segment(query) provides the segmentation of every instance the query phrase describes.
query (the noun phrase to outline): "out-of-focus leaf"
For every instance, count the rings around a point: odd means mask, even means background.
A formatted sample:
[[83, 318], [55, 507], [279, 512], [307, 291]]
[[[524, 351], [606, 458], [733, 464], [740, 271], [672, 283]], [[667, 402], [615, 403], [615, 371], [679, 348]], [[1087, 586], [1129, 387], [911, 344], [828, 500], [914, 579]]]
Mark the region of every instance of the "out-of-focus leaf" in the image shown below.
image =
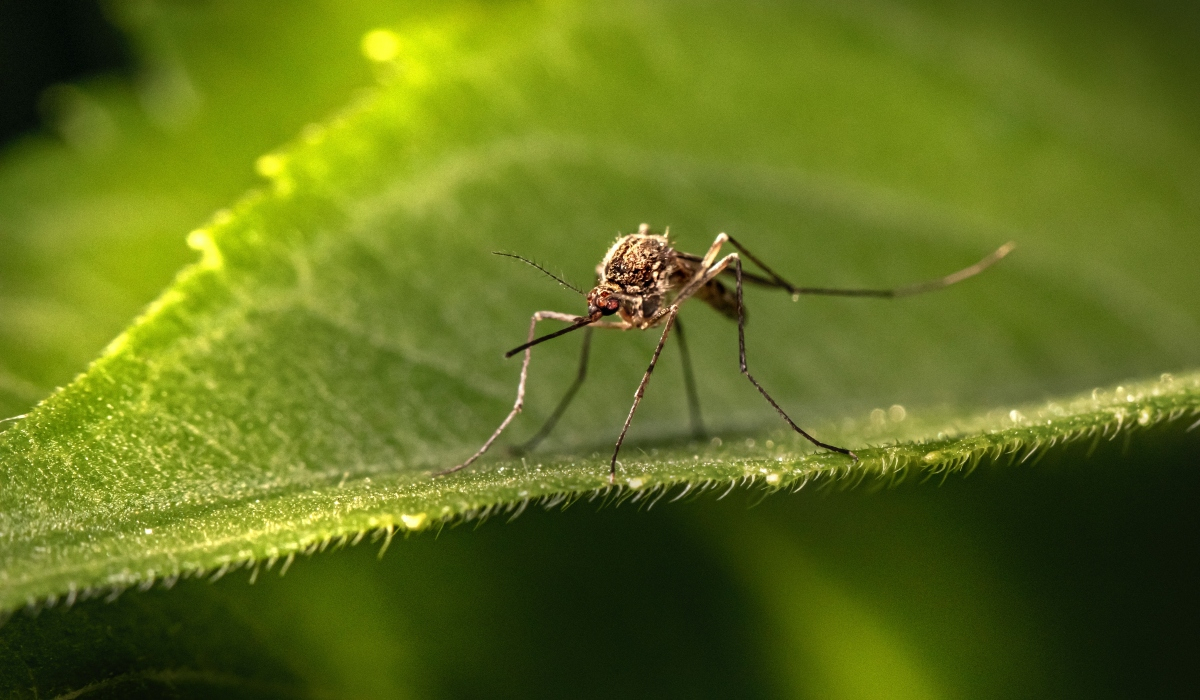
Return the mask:
[[293, 138], [305, 124], [322, 119], [345, 102], [348, 94], [373, 82], [369, 67], [353, 49], [364, 31], [386, 18], [396, 20], [396, 9], [384, 3], [294, 3], [287, 6], [230, 2], [119, 1], [106, 4], [138, 49], [141, 67], [131, 82], [105, 75], [78, 85], [53, 86], [46, 94], [48, 128], [6, 148], [0, 167], [0, 416], [18, 415], [78, 374], [194, 256], [183, 241], [186, 233], [256, 182], [253, 162], [263, 152]]

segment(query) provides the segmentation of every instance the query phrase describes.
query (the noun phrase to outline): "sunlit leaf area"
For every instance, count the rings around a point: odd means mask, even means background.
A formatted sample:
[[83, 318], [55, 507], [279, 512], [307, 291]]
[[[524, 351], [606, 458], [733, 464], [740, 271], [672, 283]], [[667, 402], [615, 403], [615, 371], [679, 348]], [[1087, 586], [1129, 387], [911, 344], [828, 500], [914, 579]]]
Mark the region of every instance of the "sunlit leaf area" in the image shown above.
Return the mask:
[[[1200, 469], [1200, 13], [1189, 3], [888, 2], [488, 2], [83, 0], [2, 11], [4, 138], [0, 151], [0, 484], [0, 692], [12, 698], [1066, 698], [1193, 697], [1200, 688]], [[939, 291], [897, 299], [799, 295], [753, 283], [744, 289], [746, 366], [799, 427], [858, 458], [819, 448], [791, 429], [739, 369], [738, 323], [695, 298], [680, 307], [690, 362], [675, 337], [664, 344], [609, 481], [612, 450], [663, 330], [572, 332], [532, 348], [523, 409], [484, 455], [456, 473], [511, 411], [523, 358], [503, 355], [526, 340], [534, 311], [586, 314], [597, 265], [615, 240], [645, 224], [699, 257], [722, 232], [801, 288], [894, 288], [952, 274], [1012, 241], [1012, 252], [981, 273]], [[109, 43], [105, 61], [52, 74], [38, 57], [95, 55], [98, 35]], [[527, 448], [570, 392], [575, 397], [544, 441]]]

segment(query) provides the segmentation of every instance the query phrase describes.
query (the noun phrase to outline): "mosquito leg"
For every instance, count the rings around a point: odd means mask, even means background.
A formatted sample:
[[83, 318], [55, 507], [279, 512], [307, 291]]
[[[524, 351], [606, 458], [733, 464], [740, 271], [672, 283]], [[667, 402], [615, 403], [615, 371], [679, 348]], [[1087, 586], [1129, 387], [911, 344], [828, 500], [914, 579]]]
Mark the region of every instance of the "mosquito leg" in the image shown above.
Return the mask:
[[[776, 273], [735, 239], [731, 237], [727, 236], [728, 240], [735, 248], [738, 251], [752, 262], [769, 276], [770, 281], [759, 278], [756, 279], [761, 283], [766, 283], [781, 287], [794, 294], [796, 293], [797, 288]], [[736, 267], [740, 268], [740, 264]]]
[[[516, 400], [511, 411], [485, 443], [470, 457], [463, 462], [449, 469], [434, 473], [435, 477], [456, 472], [468, 466], [484, 454], [515, 417], [522, 410], [529, 364], [530, 364], [532, 347], [525, 347]], [[576, 316], [550, 311], [540, 311], [533, 314], [530, 323], [527, 343], [532, 342], [535, 335], [537, 322], [548, 319], [572, 322], [577, 320]]]
[[794, 286], [776, 273], [735, 239], [727, 236], [728, 242], [768, 275], [769, 279], [748, 273], [743, 273], [744, 277], [753, 283], [783, 288], [796, 298], [800, 295], [814, 295], [885, 298], [900, 298], [942, 289], [979, 274], [1003, 258], [1015, 248], [1015, 243], [1009, 242], [974, 264], [943, 277], [889, 289], [851, 289], [804, 287]]
[[738, 257], [736, 253], [732, 253], [699, 273], [679, 291], [671, 307], [664, 307], [656, 316], [664, 316], [672, 308], [678, 308], [682, 303], [690, 298], [706, 284], [724, 271]]
[[551, 432], [574, 398], [586, 378], [589, 360], [590, 345], [592, 337], [592, 327], [590, 326], [584, 329], [584, 333], [578, 371], [576, 378], [553, 412], [536, 434], [523, 443], [512, 448], [513, 454], [520, 454], [531, 451]]
[[742, 272], [741, 259], [735, 255], [731, 255], [737, 281], [736, 291], [738, 314], [739, 351], [740, 370], [787, 423], [798, 433], [814, 444], [828, 450], [846, 455], [858, 462], [858, 458], [855, 453], [847, 449], [821, 442], [802, 429], [792, 420], [748, 371], [746, 359], [744, 332], [744, 317]]
[[717, 236], [707, 252], [700, 262], [700, 272], [697, 276], [706, 272], [714, 263], [724, 243], [731, 240], [728, 235], [722, 232]]
[[688, 400], [690, 424], [693, 436], [699, 439], [706, 437], [706, 432], [703, 424], [691, 360], [681, 320], [676, 318], [675, 324], [676, 336], [680, 350], [686, 391]]
[[634, 401], [614, 448], [610, 466], [609, 484], [615, 483], [616, 466], [617, 458], [622, 444], [635, 412], [644, 394], [645, 389], [674, 323], [678, 309], [677, 306], [672, 305], [667, 313], [663, 332], [654, 352], [649, 365], [635, 393]]

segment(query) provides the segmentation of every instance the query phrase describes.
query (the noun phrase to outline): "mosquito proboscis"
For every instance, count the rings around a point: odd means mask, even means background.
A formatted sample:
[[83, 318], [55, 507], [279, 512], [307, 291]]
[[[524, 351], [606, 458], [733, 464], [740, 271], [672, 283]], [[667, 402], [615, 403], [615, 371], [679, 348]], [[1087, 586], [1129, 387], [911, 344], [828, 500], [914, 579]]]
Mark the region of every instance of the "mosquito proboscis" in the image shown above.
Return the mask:
[[[743, 288], [745, 282], [785, 290], [796, 300], [802, 295], [897, 298], [943, 289], [980, 273], [1010, 253], [1016, 245], [1010, 241], [971, 266], [933, 280], [887, 289], [849, 289], [796, 286], [785, 280], [733, 237], [720, 232], [703, 257], [677, 250], [668, 239], [669, 232], [657, 235], [644, 223], [635, 234], [620, 236], [597, 267], [597, 284], [587, 294], [530, 260], [511, 253], [497, 253], [529, 264], [585, 298], [589, 307], [585, 316], [538, 310], [531, 318], [526, 342], [505, 353], [506, 358], [524, 352], [516, 400], [510, 412], [489, 438], [475, 453], [457, 466], [435, 473], [437, 477], [462, 470], [484, 455], [523, 408], [532, 347], [582, 328], [585, 332], [577, 378], [541, 429], [517, 451], [529, 451], [548, 434], [568, 407], [586, 377], [592, 329], [643, 330], [660, 326], [664, 329], [634, 396], [634, 401], [615, 444], [610, 462], [609, 483], [615, 483], [617, 460], [624, 439], [669, 335], [674, 329], [681, 349], [693, 434], [704, 435], [689, 354], [678, 315], [681, 305], [694, 296], [737, 323], [740, 371], [793, 430], [818, 447], [859, 460], [852, 450], [822, 442], [796, 424], [747, 369]], [[537, 323], [547, 320], [563, 321], [568, 327], [537, 337]], [[759, 269], [761, 274], [743, 271], [742, 255]], [[732, 292], [719, 277], [732, 274], [735, 284]], [[726, 242], [738, 251], [718, 258]]]

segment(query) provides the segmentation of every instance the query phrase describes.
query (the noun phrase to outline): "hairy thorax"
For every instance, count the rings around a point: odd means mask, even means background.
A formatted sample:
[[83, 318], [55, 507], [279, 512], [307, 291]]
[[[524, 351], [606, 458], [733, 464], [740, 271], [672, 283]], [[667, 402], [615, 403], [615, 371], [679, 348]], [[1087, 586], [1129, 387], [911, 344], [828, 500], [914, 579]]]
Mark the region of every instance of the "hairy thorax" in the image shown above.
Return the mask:
[[621, 302], [619, 313], [624, 320], [640, 328], [652, 325], [654, 316], [662, 307], [668, 295], [679, 283], [681, 270], [675, 253], [666, 236], [641, 232], [624, 236], [615, 242], [597, 269], [599, 280], [597, 287], [618, 296]]

